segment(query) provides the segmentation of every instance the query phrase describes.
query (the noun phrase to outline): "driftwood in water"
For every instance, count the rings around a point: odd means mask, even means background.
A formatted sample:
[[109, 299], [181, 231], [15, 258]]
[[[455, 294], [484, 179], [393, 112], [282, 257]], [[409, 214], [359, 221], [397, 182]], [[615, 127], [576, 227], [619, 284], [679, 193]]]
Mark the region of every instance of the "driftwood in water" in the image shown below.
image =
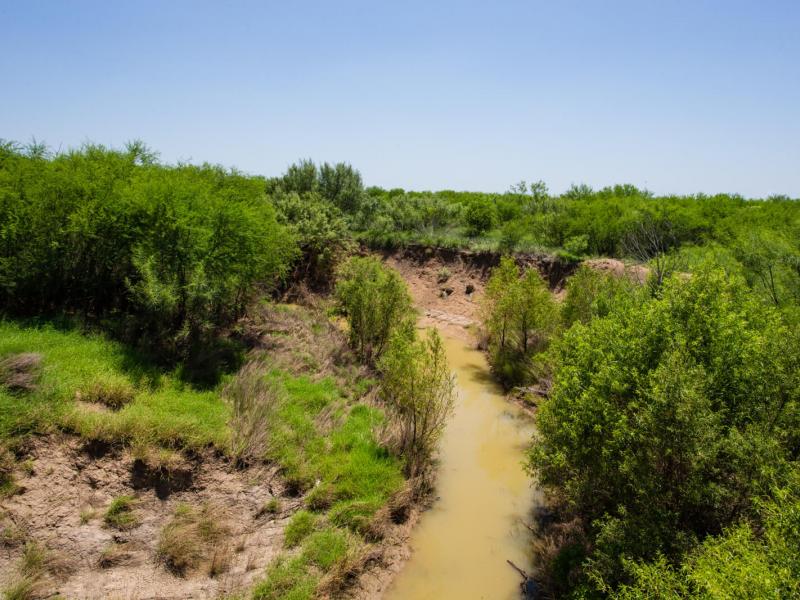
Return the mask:
[[515, 564], [512, 560], [507, 559], [507, 563], [520, 574], [523, 580], [520, 586], [523, 597], [527, 600], [534, 600], [540, 598], [540, 588], [538, 583], [522, 569]]

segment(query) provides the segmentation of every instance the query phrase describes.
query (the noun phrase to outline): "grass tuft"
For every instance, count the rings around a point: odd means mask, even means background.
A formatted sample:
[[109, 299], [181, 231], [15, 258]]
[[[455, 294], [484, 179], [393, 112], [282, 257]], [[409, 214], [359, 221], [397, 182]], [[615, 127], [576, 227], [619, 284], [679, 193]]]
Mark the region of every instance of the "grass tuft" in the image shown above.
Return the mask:
[[16, 462], [13, 454], [5, 447], [0, 444], [0, 498], [13, 494], [16, 488], [14, 481], [14, 471]]
[[265, 515], [274, 515], [278, 514], [281, 510], [281, 503], [279, 498], [273, 497], [260, 508], [256, 514], [256, 518], [259, 518]]
[[263, 459], [267, 454], [269, 435], [269, 426], [279, 405], [285, 396], [285, 391], [280, 382], [267, 376], [263, 364], [252, 360], [244, 366], [224, 389], [223, 394], [230, 404], [232, 412], [231, 423], [231, 453], [235, 459], [246, 461]]
[[170, 571], [179, 575], [184, 575], [189, 571], [199, 568], [204, 562], [208, 562], [208, 575], [215, 577], [228, 569], [231, 552], [229, 545], [221, 543], [229, 532], [217, 509], [211, 505], [204, 505], [198, 508], [187, 504], [180, 504], [176, 508], [173, 518], [162, 529], [157, 548], [157, 556]]
[[134, 511], [134, 507], [138, 501], [135, 497], [128, 495], [122, 495], [112, 500], [108, 507], [104, 516], [104, 522], [110, 527], [125, 531], [135, 528], [139, 523], [138, 518]]
[[127, 543], [119, 543], [113, 542], [104, 548], [98, 561], [98, 568], [105, 569], [111, 568], [125, 564], [130, 560], [132, 556]]

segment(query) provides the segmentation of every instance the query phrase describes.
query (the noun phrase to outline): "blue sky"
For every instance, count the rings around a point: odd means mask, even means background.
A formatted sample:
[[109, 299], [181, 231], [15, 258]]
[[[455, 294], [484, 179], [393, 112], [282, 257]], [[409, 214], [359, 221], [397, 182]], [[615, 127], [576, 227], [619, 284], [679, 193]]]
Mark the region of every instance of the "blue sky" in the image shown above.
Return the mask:
[[503, 191], [516, 181], [542, 179], [556, 192], [576, 182], [598, 187], [627, 181], [661, 193], [737, 192], [751, 197], [779, 193], [800, 197], [800, 2], [738, 1], [456, 2], [340, 2], [14, 1], [0, 0], [0, 137], [25, 142], [33, 137], [59, 149], [90, 141], [119, 147], [129, 139], [142, 138], [167, 161], [214, 162], [265, 175], [278, 174], [298, 158], [349, 162], [361, 170], [367, 184], [416, 189], [457, 189]]

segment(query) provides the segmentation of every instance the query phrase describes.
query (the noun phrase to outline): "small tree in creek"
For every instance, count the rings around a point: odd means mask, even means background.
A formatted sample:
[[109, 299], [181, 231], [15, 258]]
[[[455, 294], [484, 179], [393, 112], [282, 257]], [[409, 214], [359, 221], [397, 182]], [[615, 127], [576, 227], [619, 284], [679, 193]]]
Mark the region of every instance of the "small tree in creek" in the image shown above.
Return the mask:
[[434, 329], [429, 332], [426, 339], [419, 339], [410, 323], [396, 330], [379, 365], [384, 375], [382, 393], [392, 419], [392, 425], [396, 428], [398, 452], [405, 458], [407, 475], [412, 477], [422, 474], [428, 466], [454, 404], [455, 389], [454, 377], [449, 368], [441, 338]]

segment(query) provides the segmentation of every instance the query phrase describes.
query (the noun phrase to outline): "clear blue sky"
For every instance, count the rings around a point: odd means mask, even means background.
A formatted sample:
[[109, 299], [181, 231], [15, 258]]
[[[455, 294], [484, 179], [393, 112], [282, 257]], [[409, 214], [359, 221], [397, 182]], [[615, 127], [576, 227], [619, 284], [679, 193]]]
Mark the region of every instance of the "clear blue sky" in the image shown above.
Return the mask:
[[0, 0], [0, 137], [25, 142], [34, 138], [61, 149], [89, 141], [116, 146], [140, 137], [169, 161], [215, 162], [266, 175], [278, 174], [298, 158], [349, 162], [361, 170], [367, 184], [418, 189], [506, 190], [513, 181], [542, 179], [556, 192], [581, 181], [595, 187], [628, 181], [660, 193], [737, 192], [754, 197], [778, 192], [800, 197], [800, 1], [690, 1], [502, 2], [371, 1], [239, 2]]

